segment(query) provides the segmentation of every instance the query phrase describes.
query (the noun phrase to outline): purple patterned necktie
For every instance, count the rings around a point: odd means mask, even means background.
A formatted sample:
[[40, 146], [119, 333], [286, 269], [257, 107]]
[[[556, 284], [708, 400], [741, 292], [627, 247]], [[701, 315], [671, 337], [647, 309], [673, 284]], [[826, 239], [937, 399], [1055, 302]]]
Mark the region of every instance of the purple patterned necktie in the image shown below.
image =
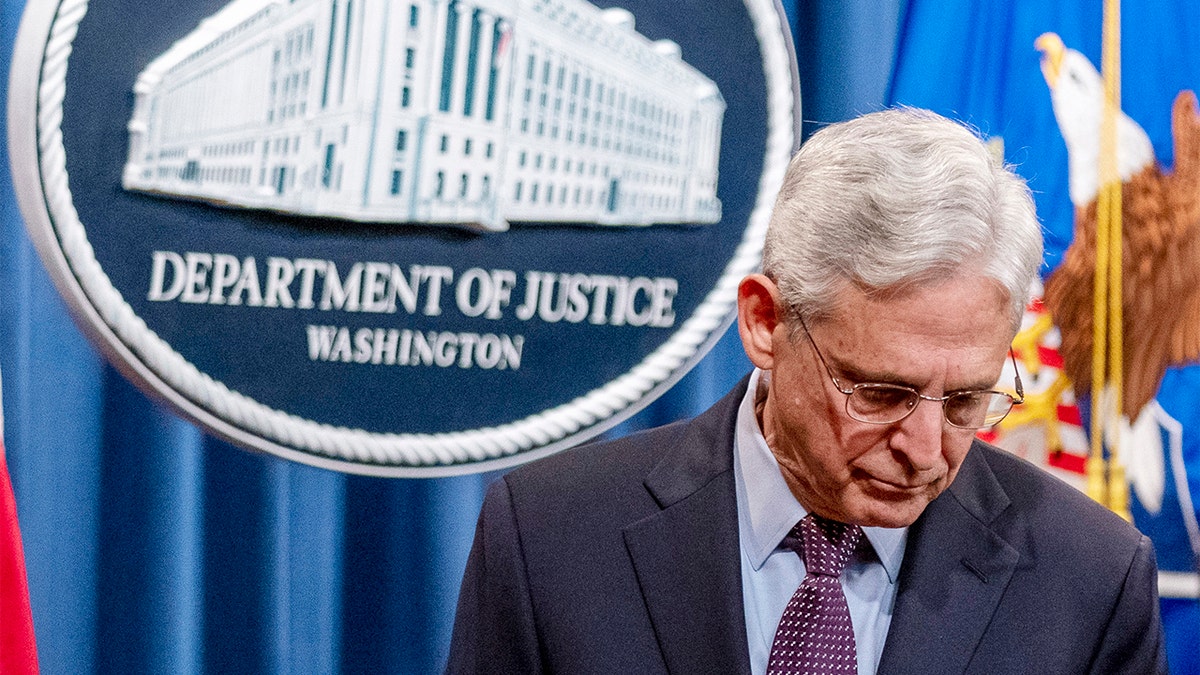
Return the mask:
[[857, 674], [856, 647], [850, 615], [839, 577], [862, 535], [861, 528], [808, 514], [784, 538], [783, 545], [792, 549], [804, 560], [807, 574], [786, 607], [776, 632], [769, 659], [768, 675], [827, 675], [842, 674], [853, 675]]

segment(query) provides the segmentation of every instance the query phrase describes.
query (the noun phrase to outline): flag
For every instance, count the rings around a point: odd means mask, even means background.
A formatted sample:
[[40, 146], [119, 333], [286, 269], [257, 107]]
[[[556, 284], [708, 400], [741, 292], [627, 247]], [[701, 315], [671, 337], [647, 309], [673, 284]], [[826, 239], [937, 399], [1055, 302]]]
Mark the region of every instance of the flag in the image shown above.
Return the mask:
[[18, 524], [15, 498], [7, 466], [3, 442], [3, 416], [0, 408], [0, 675], [25, 675], [39, 672], [22, 543]]
[[[1045, 279], [1057, 269], [1073, 239], [1075, 207], [1071, 200], [1067, 146], [1055, 115], [1035, 40], [1049, 32], [1100, 68], [1103, 31], [1103, 3], [1087, 0], [997, 2], [993, 0], [907, 0], [901, 20], [887, 102], [927, 108], [968, 123], [1003, 149], [1005, 158], [1029, 182], [1046, 235]], [[1200, 365], [1176, 364], [1169, 368], [1142, 418], [1157, 427], [1140, 449], [1142, 462], [1130, 488], [1130, 507], [1134, 524], [1153, 540], [1159, 561], [1163, 619], [1171, 673], [1200, 673], [1200, 525], [1198, 521], [1200, 460]], [[1163, 0], [1151, 3], [1127, 3], [1121, 18], [1121, 109], [1147, 133], [1156, 159], [1167, 171], [1173, 166], [1172, 103], [1182, 90], [1200, 90], [1200, 51], [1193, 48], [1193, 36], [1200, 33], [1200, 6], [1186, 0]], [[1062, 337], [1055, 328], [1044, 332], [1051, 344]], [[1055, 457], [1053, 449], [1042, 448], [1041, 457]], [[1088, 398], [1079, 401], [1086, 417]], [[1061, 417], [1043, 422], [1060, 423]]]

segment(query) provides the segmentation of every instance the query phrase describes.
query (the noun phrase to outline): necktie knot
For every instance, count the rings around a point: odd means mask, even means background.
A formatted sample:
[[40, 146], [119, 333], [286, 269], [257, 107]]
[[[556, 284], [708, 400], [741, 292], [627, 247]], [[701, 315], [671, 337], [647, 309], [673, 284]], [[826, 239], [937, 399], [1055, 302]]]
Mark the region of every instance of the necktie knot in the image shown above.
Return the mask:
[[784, 543], [802, 556], [807, 573], [822, 576], [839, 577], [863, 534], [859, 526], [826, 519], [814, 514], [808, 514], [796, 525], [785, 539]]

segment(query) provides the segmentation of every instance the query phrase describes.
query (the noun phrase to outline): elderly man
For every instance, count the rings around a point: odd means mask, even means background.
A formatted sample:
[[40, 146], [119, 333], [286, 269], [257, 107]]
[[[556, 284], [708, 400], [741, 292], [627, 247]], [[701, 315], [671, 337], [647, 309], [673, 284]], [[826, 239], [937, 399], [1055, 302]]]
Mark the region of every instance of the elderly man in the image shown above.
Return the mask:
[[1001, 420], [1021, 395], [1019, 378], [1010, 390], [996, 387], [1041, 257], [1040, 231], [1027, 188], [966, 128], [926, 111], [889, 110], [827, 127], [813, 136], [792, 160], [772, 216], [761, 273], [748, 276], [738, 289], [739, 332], [755, 371], [724, 399], [694, 420], [563, 453], [508, 474], [489, 489], [462, 587], [448, 673], [1165, 673], [1153, 551], [1149, 541], [1120, 519], [1028, 464], [975, 440], [975, 431]]

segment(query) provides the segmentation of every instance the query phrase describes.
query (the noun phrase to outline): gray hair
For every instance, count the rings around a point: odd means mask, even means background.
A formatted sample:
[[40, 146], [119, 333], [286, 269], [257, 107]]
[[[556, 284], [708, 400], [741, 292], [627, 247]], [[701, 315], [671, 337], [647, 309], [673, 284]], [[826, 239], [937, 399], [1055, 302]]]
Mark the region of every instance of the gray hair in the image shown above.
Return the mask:
[[837, 294], [850, 283], [867, 292], [882, 292], [942, 279], [970, 268], [997, 282], [1009, 294], [1014, 331], [1018, 326], [1042, 257], [1042, 235], [1027, 184], [989, 150], [978, 135], [961, 124], [925, 110], [898, 107], [825, 127], [813, 135], [791, 159], [769, 224], [763, 256], [763, 272], [775, 281], [792, 316], [815, 320], [832, 310]]

